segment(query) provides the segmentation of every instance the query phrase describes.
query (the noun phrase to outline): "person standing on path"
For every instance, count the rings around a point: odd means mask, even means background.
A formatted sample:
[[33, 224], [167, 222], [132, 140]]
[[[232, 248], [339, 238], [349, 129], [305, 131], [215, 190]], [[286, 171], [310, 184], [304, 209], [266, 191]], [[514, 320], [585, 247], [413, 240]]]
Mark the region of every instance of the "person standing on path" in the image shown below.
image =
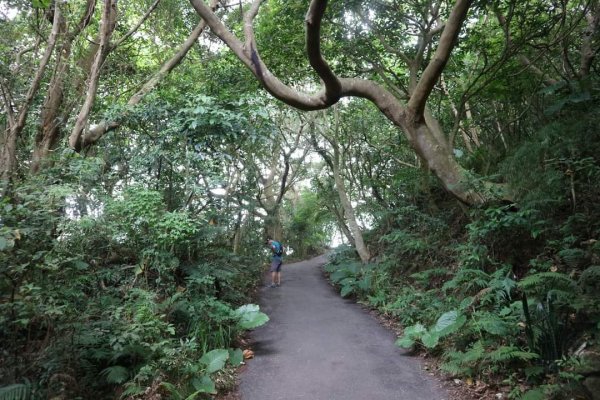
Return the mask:
[[279, 287], [281, 283], [281, 269], [283, 258], [283, 251], [284, 253], [283, 245], [279, 242], [272, 239], [268, 239], [267, 244], [270, 248], [273, 254], [272, 259], [270, 270], [271, 274], [271, 283], [270, 288]]

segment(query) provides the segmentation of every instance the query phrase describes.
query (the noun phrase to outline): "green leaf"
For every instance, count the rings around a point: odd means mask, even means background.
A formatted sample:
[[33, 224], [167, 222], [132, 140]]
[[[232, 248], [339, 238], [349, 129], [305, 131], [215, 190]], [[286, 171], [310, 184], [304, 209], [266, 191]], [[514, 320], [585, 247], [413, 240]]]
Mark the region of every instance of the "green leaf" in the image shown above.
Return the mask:
[[11, 385], [0, 387], [0, 399], [21, 400], [28, 400], [30, 397], [30, 385], [26, 384], [11, 384]]
[[85, 262], [80, 260], [77, 260], [73, 262], [73, 263], [76, 269], [81, 270], [85, 270], [89, 268], [89, 264]]
[[197, 391], [191, 394], [183, 400], [193, 400], [197, 398], [200, 394], [205, 393], [202, 391]]
[[253, 312], [256, 312], [260, 310], [260, 308], [258, 305], [254, 304], [247, 304], [242, 306], [241, 306], [235, 310], [236, 313], [241, 314]]
[[48, 8], [51, 2], [51, 0], [32, 0], [32, 4], [34, 8]]
[[521, 398], [521, 400], [542, 400], [546, 399], [546, 397], [542, 389], [536, 388], [538, 389], [533, 389], [526, 392]]
[[207, 366], [206, 370], [208, 374], [213, 373], [220, 370], [224, 367], [225, 363], [229, 357], [229, 351], [222, 349], [215, 349], [203, 355], [199, 361]]
[[243, 363], [243, 351], [240, 349], [229, 349], [229, 360], [230, 364], [234, 366], [238, 366]]
[[371, 276], [368, 276], [358, 281], [358, 285], [360, 289], [364, 291], [368, 291], [371, 287], [371, 280], [372, 282]]
[[259, 311], [259, 306], [252, 304], [248, 304], [243, 306], [242, 306], [235, 310], [235, 314], [239, 319], [238, 325], [243, 329], [253, 329], [263, 325], [269, 321], [269, 317], [265, 314]]
[[196, 378], [192, 379], [192, 385], [197, 392], [195, 393], [204, 393], [215, 394], [217, 393], [216, 388], [214, 383], [210, 377], [205, 375], [200, 378]]
[[427, 330], [422, 324], [418, 323], [417, 324], [407, 327], [404, 331], [404, 335], [405, 335], [412, 338], [420, 338]]
[[416, 342], [412, 339], [406, 336], [404, 336], [402, 337], [397, 339], [395, 343], [396, 346], [408, 349], [412, 347], [415, 343]]
[[445, 313], [438, 319], [435, 326], [431, 330], [432, 332], [436, 332], [438, 337], [440, 338], [457, 331], [464, 325], [467, 319], [465, 315], [461, 314], [458, 311], [454, 310]]
[[421, 340], [424, 346], [430, 349], [432, 349], [436, 347], [439, 342], [440, 336], [439, 338], [439, 333], [435, 331], [430, 331], [432, 332], [427, 332], [423, 334]]
[[170, 396], [169, 398], [173, 400], [183, 400], [182, 396], [181, 395], [176, 386], [168, 382], [162, 382], [160, 385], [169, 391]]
[[456, 322], [459, 315], [458, 311], [454, 310], [442, 314], [438, 319], [433, 329], [435, 331], [440, 332], [452, 325]]
[[347, 285], [343, 286], [340, 292], [340, 293], [342, 297], [346, 297], [349, 294], [353, 292], [354, 288], [352, 285]]
[[112, 366], [102, 370], [101, 374], [105, 376], [107, 382], [113, 384], [121, 384], [125, 382], [129, 379], [130, 373], [129, 369], [125, 367], [121, 366]]
[[8, 246], [9, 242], [3, 237], [0, 237], [0, 251], [4, 251]]
[[418, 323], [408, 327], [404, 329], [404, 335], [395, 342], [396, 346], [407, 348], [411, 348], [414, 344], [416, 340], [421, 338], [423, 334], [427, 332], [427, 330], [422, 324]]
[[348, 277], [348, 274], [346, 270], [339, 270], [337, 271], [330, 275], [331, 282], [337, 283], [344, 279]]

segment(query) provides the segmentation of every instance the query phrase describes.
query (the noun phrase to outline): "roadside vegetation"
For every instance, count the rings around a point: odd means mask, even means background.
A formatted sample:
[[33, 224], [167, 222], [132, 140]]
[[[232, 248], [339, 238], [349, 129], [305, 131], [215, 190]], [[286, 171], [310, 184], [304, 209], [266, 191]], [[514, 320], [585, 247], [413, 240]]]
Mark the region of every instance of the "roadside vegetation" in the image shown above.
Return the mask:
[[397, 344], [440, 359], [442, 371], [475, 391], [495, 391], [510, 399], [597, 399], [600, 392], [600, 188], [600, 4], [598, 0], [493, 0], [369, 1], [277, 0], [247, 2], [188, 0], [3, 0], [0, 11], [0, 399], [203, 399], [233, 387], [233, 370], [243, 362], [243, 333], [268, 321], [255, 304], [255, 294], [268, 260], [267, 237], [285, 243], [288, 261], [321, 254], [333, 243], [341, 243], [327, 268], [343, 296], [352, 296], [405, 326]]
[[[506, 174], [512, 187], [520, 193], [518, 203], [498, 204], [467, 210], [456, 205], [432, 206], [432, 202], [420, 203], [408, 201], [391, 211], [377, 215], [376, 222], [366, 235], [374, 258], [372, 263], [362, 264], [351, 247], [340, 247], [333, 255], [326, 269], [343, 296], [350, 296], [400, 323], [404, 329], [396, 344], [440, 359], [444, 374], [462, 379], [475, 395], [490, 391], [502, 393], [510, 399], [595, 398], [595, 364], [598, 359], [600, 319], [599, 284], [600, 261], [598, 189], [600, 170], [597, 161], [599, 116], [597, 112], [581, 115], [579, 109], [540, 129], [531, 141], [524, 142], [497, 166], [499, 172]], [[439, 201], [443, 201], [445, 195], [435, 188]]]

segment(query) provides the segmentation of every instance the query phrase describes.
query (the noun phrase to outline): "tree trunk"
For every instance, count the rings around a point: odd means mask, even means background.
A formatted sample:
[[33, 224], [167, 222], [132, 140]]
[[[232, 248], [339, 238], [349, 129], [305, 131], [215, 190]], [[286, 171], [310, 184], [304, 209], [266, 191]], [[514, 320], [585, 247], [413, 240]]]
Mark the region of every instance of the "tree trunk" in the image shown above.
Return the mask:
[[232, 241], [232, 250], [234, 254], [239, 254], [239, 251], [241, 247], [242, 238], [243, 216], [241, 212], [239, 212], [236, 219], [236, 223], [234, 229], [234, 233]]
[[0, 177], [3, 187], [0, 189], [2, 194], [6, 193], [10, 181], [16, 165], [16, 152], [18, 132], [15, 125], [6, 130], [2, 142], [2, 147], [0, 151]]
[[[28, 115], [35, 96], [39, 89], [44, 73], [52, 55], [59, 34], [62, 21], [62, 15], [59, 5], [54, 8], [52, 28], [45, 51], [25, 98], [21, 105], [17, 115], [13, 117], [9, 114], [9, 127], [5, 130], [3, 140], [3, 146], [0, 152], [0, 179], [3, 187], [1, 192], [4, 193], [16, 168], [17, 164], [16, 154], [17, 148], [17, 141], [21, 133], [25, 126]], [[12, 106], [7, 105], [8, 109]]]
[[333, 210], [337, 220], [338, 220], [338, 226], [340, 230], [344, 237], [345, 236], [348, 241], [348, 242], [352, 247], [356, 247], [355, 241], [353, 236], [348, 227], [345, 220], [342, 215], [340, 215], [338, 210], [334, 206]]
[[279, 241], [283, 240], [283, 227], [280, 213], [280, 209], [281, 208], [277, 207], [274, 209], [267, 210], [267, 216], [265, 219], [265, 227], [264, 229], [266, 237]]
[[46, 98], [42, 107], [41, 120], [35, 140], [30, 169], [34, 173], [38, 172], [41, 162], [46, 158], [57, 142], [60, 136], [62, 123], [61, 118], [60, 111], [64, 96], [63, 78], [67, 72], [68, 60], [61, 60], [57, 69], [51, 80]]
[[355, 247], [363, 263], [368, 263], [370, 259], [370, 253], [364, 242], [360, 226], [358, 225], [352, 204], [348, 197], [344, 181], [340, 171], [340, 155], [337, 143], [333, 143], [334, 147], [333, 174], [338, 194], [348, 222], [348, 226], [354, 240]]
[[[71, 31], [67, 31], [67, 21], [63, 18], [59, 26], [62, 39], [60, 48], [56, 51], [56, 64], [41, 111], [41, 119], [35, 139], [30, 168], [32, 173], [38, 172], [42, 162], [54, 148], [59, 140], [62, 132], [61, 127], [68, 116], [69, 110], [63, 110], [64, 101], [65, 81], [75, 81], [76, 93], [84, 81], [83, 75], [77, 78], [73, 78], [69, 75], [71, 63], [72, 46], [74, 41], [90, 23], [95, 9], [96, 0], [87, 0], [86, 6], [78, 22]], [[85, 66], [86, 57], [79, 63]], [[94, 54], [97, 47], [94, 43], [92, 48]], [[89, 68], [82, 69], [89, 74]]]
[[[196, 43], [198, 38], [206, 28], [206, 24], [202, 19], [199, 23], [173, 55], [170, 59], [166, 61], [156, 73], [145, 82], [142, 86], [129, 100], [127, 106], [134, 106], [139, 104], [146, 95], [154, 90], [170, 72], [176, 68], [184, 59], [188, 53]], [[92, 126], [87, 130], [82, 139], [81, 148], [83, 149], [92, 145], [107, 133], [119, 127], [121, 123], [114, 121], [104, 121]], [[218, 5], [218, 0], [211, 0], [210, 7], [214, 11]]]
[[82, 135], [87, 124], [96, 97], [99, 84], [99, 80], [102, 67], [111, 49], [110, 40], [116, 26], [117, 4], [115, 0], [104, 0], [104, 8], [100, 27], [100, 44], [94, 60], [88, 81], [87, 92], [84, 102], [77, 117], [72, 131], [69, 138], [69, 146], [78, 152], [82, 146]]

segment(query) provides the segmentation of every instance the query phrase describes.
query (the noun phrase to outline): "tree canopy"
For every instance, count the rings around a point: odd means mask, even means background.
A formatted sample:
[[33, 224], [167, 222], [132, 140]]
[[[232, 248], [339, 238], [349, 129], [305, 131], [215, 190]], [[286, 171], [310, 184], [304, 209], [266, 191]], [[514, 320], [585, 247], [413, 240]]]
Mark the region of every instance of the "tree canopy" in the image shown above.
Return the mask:
[[596, 0], [547, 1], [393, 0], [328, 2], [324, 0], [256, 0], [250, 1], [100, 0], [4, 0], [0, 12], [0, 398], [149, 398], [154, 395], [188, 399], [232, 388], [232, 372], [242, 361], [241, 333], [268, 320], [252, 303], [268, 254], [264, 240], [271, 237], [286, 244], [288, 259], [305, 259], [339, 245], [326, 269], [342, 294], [365, 303], [406, 327], [397, 344], [439, 358], [445, 374], [463, 379], [472, 390], [504, 390], [509, 398], [593, 398], [599, 323], [600, 147], [600, 2]]

